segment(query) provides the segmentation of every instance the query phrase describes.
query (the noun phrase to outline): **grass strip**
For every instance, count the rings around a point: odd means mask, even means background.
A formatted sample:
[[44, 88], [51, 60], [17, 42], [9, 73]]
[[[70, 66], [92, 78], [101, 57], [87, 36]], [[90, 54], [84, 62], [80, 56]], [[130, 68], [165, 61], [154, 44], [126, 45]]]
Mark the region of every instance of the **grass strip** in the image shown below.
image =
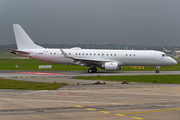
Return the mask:
[[128, 82], [136, 82], [151, 83], [160, 83], [175, 84], [180, 84], [180, 75], [129, 75], [123, 76], [125, 75], [119, 76], [103, 76], [97, 75], [99, 76], [82, 76], [72, 77], [75, 79], [80, 79], [93, 80], [97, 80], [112, 81], [124, 81], [124, 80]]
[[43, 83], [39, 82], [25, 81], [12, 80], [8, 79], [0, 79], [0, 89], [16, 89], [31, 90], [56, 90], [62, 86], [67, 85], [69, 84], [63, 83]]
[[[61, 71], [86, 71], [90, 68], [89, 67], [73, 65], [63, 65], [50, 63], [36, 60], [32, 59], [16, 59], [4, 58], [0, 58], [0, 70], [38, 70]], [[132, 69], [128, 66], [122, 66], [122, 71], [155, 71], [156, 69], [156, 67], [154, 66], [144, 66], [144, 69]], [[180, 69], [180, 63], [179, 61], [177, 65], [169, 66], [161, 66], [160, 71], [179, 71]], [[39, 69], [39, 65], [52, 65], [52, 69]], [[103, 71], [102, 69], [98, 68], [98, 71]], [[18, 68], [16, 68], [16, 65], [18, 65]]]

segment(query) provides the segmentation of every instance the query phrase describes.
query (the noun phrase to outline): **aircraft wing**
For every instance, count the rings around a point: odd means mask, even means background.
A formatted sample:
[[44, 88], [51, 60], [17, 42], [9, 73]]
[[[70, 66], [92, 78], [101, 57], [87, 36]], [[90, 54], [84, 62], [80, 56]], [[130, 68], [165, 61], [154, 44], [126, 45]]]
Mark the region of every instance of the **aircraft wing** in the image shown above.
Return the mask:
[[11, 53], [16, 54], [16, 52], [26, 54], [30, 54], [30, 52], [21, 51], [12, 49], [6, 49], [9, 50]]
[[114, 62], [114, 60], [110, 60], [100, 59], [91, 59], [87, 58], [89, 59], [83, 58], [71, 58], [75, 60], [74, 61], [78, 64], [82, 66], [88, 66], [93, 64], [96, 65], [101, 65], [107, 62]]
[[107, 62], [116, 62], [114, 60], [102, 59], [93, 59], [87, 58], [89, 59], [85, 58], [80, 58], [74, 57], [70, 57], [61, 49], [60, 49], [62, 52], [65, 58], [69, 58], [73, 59], [76, 63], [81, 65], [84, 66], [92, 64], [99, 65], [100, 65]]
[[88, 62], [94, 62], [98, 63], [111, 62], [115, 60], [111, 60], [101, 59], [91, 59], [87, 58], [89, 59], [85, 58], [73, 58], [74, 60]]

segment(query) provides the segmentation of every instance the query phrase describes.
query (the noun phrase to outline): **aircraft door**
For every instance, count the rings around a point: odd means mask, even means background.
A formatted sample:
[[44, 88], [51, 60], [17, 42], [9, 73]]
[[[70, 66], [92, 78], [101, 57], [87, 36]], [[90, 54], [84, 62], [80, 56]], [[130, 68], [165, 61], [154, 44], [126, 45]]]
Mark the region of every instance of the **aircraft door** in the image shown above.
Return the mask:
[[44, 55], [48, 55], [48, 51], [44, 51], [43, 53]]

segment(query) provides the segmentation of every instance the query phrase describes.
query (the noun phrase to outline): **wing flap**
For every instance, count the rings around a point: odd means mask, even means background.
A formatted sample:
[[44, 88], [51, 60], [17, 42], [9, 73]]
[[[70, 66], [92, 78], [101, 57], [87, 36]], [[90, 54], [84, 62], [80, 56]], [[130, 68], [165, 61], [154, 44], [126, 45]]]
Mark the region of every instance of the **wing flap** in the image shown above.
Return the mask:
[[74, 60], [85, 61], [100, 62], [111, 62], [115, 60], [100, 59], [91, 59], [87, 58], [89, 59], [85, 58], [73, 58]]

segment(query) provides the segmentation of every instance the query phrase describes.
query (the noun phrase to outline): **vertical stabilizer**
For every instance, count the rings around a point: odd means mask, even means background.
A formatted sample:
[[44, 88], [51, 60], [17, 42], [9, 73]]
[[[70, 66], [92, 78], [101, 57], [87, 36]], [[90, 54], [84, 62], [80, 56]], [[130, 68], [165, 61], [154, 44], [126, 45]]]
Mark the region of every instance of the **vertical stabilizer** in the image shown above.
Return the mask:
[[18, 49], [20, 50], [25, 49], [46, 49], [42, 47], [35, 44], [23, 29], [19, 24], [13, 24], [13, 27], [16, 41]]

